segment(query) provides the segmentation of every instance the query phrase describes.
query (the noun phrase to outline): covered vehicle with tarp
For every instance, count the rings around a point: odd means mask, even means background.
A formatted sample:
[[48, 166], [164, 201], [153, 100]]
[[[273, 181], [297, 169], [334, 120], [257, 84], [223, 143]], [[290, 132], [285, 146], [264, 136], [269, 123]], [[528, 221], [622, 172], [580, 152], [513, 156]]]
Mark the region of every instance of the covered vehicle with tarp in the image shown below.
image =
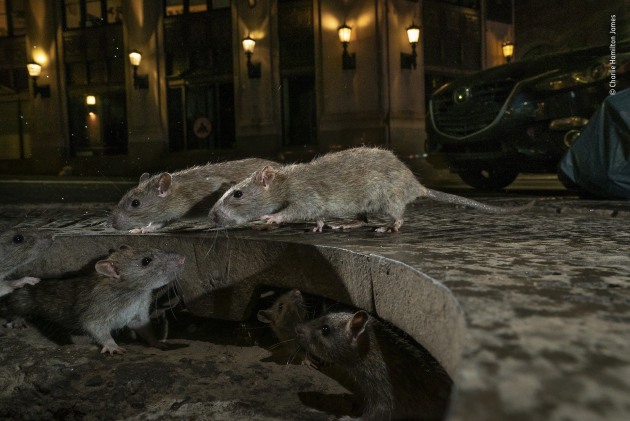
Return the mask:
[[575, 189], [596, 196], [604, 198], [619, 198], [630, 199], [630, 89], [626, 89], [605, 99], [582, 132], [560, 162], [559, 167], [559, 178], [568, 189]]

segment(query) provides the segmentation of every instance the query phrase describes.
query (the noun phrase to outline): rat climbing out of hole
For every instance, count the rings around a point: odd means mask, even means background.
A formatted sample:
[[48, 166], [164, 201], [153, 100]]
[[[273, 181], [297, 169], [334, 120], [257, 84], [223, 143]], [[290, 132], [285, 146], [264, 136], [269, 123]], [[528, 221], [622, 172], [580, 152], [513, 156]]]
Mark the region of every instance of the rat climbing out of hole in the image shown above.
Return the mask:
[[[296, 327], [300, 324], [308, 320], [309, 316], [305, 303], [304, 297], [300, 290], [293, 289], [279, 296], [273, 304], [267, 309], [258, 311], [257, 316], [258, 320], [263, 323], [269, 324], [272, 331], [279, 341], [278, 346], [282, 347], [289, 353], [289, 361], [300, 352], [301, 348], [297, 341]], [[302, 364], [315, 368], [314, 362], [306, 356], [302, 359]]]
[[[117, 250], [111, 250], [108, 257], [97, 262], [92, 273], [67, 279], [44, 279], [36, 285], [23, 288], [6, 297], [5, 305], [10, 316], [22, 316], [28, 320], [40, 320], [60, 327], [70, 333], [89, 334], [102, 348], [100, 353], [119, 354], [126, 353], [125, 349], [117, 344], [111, 335], [112, 331], [128, 327], [137, 332], [151, 346], [163, 349], [168, 345], [157, 341], [151, 327], [149, 312], [153, 291], [172, 282], [181, 274], [185, 261], [185, 257], [176, 253], [162, 251], [156, 249], [136, 250], [128, 246], [122, 246]], [[8, 323], [8, 327], [20, 328], [25, 326], [18, 318]]]
[[13, 228], [0, 233], [0, 297], [12, 293], [15, 289], [24, 287], [26, 285], [33, 285], [39, 282], [39, 278], [29, 276], [18, 279], [7, 280], [6, 277], [19, 268], [31, 262], [42, 254], [49, 248], [53, 241], [52, 234], [40, 230], [23, 228]]
[[360, 387], [364, 395], [364, 410], [361, 420], [377, 421], [399, 419], [442, 420], [446, 412], [451, 391], [452, 383], [451, 378], [437, 361], [427, 350], [394, 331], [392, 327], [363, 311], [353, 312], [334, 312], [302, 324], [296, 328], [298, 341], [308, 352], [324, 362], [337, 364], [347, 371]]

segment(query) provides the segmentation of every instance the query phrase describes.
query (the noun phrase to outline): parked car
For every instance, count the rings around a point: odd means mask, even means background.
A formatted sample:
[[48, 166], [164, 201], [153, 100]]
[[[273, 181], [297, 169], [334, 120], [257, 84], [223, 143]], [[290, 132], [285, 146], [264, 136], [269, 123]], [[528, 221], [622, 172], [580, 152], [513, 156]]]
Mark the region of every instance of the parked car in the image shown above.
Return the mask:
[[609, 45], [544, 56], [534, 59], [519, 61], [489, 69], [458, 79], [439, 88], [430, 99], [427, 122], [427, 137], [425, 149], [429, 162], [437, 168], [448, 168], [459, 175], [464, 182], [478, 189], [491, 190], [504, 188], [513, 182], [520, 172], [556, 173], [559, 161], [605, 98], [614, 90], [619, 91], [630, 85], [630, 40], [617, 43], [614, 52]]

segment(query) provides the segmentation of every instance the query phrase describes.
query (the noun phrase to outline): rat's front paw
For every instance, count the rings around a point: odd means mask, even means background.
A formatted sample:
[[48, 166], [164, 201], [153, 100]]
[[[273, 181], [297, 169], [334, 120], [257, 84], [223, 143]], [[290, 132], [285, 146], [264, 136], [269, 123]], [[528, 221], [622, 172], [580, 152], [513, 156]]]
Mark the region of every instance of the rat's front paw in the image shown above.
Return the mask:
[[20, 288], [26, 285], [34, 285], [40, 282], [40, 278], [32, 277], [24, 277], [17, 280], [12, 280], [7, 282], [11, 288], [16, 289], [16, 288]]
[[104, 345], [101, 351], [101, 354], [108, 353], [111, 355], [120, 354], [122, 354], [121, 355], [126, 353], [126, 349], [117, 345], [118, 344], [106, 344], [108, 345]]
[[312, 232], [323, 232], [323, 228], [325, 225], [324, 221], [320, 220], [318, 220], [316, 225], [312, 230]]
[[162, 224], [158, 223], [154, 224], [150, 222], [147, 226], [139, 228], [137, 228], [129, 230], [129, 233], [134, 234], [141, 234], [152, 233], [158, 231], [162, 226]]
[[385, 226], [376, 228], [374, 231], [380, 233], [395, 233], [399, 232], [399, 227], [398, 227], [395, 225], [391, 226]]
[[306, 355], [303, 359], [301, 363], [301, 365], [303, 365], [311, 369], [319, 370], [318, 369], [318, 367], [315, 361], [308, 355]]
[[21, 317], [16, 317], [16, 318], [9, 322], [4, 325], [4, 327], [14, 329], [24, 329], [28, 328], [28, 325], [25, 320]]
[[268, 224], [280, 224], [284, 221], [283, 217], [277, 214], [273, 214], [269, 215], [263, 215], [260, 219]]

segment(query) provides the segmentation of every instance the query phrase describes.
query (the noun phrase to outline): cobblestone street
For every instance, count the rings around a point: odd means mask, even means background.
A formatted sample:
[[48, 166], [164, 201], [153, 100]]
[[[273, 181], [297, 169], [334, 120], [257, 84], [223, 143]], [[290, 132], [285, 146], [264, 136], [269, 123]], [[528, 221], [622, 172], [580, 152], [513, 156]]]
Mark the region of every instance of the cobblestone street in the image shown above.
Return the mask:
[[[362, 272], [366, 269], [347, 256], [364, 256], [403, 274], [381, 286], [372, 268], [366, 283], [345, 284], [346, 295], [334, 297], [341, 301], [366, 303], [362, 306], [399, 325], [432, 352], [452, 374], [456, 385], [449, 420], [528, 419], [623, 419], [630, 411], [630, 258], [628, 254], [630, 209], [626, 202], [588, 201], [567, 197], [541, 197], [532, 210], [515, 215], [489, 215], [468, 209], [418, 200], [407, 211], [405, 224], [399, 234], [376, 234], [368, 228], [345, 232], [309, 233], [307, 224], [295, 224], [266, 232], [255, 229], [213, 230], [203, 219], [173, 224], [162, 233], [134, 236], [113, 230], [105, 225], [109, 204], [5, 205], [0, 208], [0, 222], [51, 229], [57, 233], [54, 250], [37, 268], [45, 272], [60, 270], [54, 256], [67, 255], [66, 268], [77, 266], [73, 258], [80, 249], [86, 257], [105, 253], [108, 247], [126, 243], [164, 245], [185, 254], [192, 267], [183, 277], [184, 297], [194, 297], [189, 306], [199, 316], [237, 320], [246, 316], [253, 287], [260, 283], [273, 284], [274, 277], [262, 272], [227, 293], [207, 294], [213, 286], [200, 293], [197, 287], [217, 275], [204, 270], [203, 258], [227, 259], [237, 274], [239, 262], [257, 258], [247, 252], [249, 244], [269, 255], [277, 273], [292, 272], [284, 278], [277, 276], [278, 287], [297, 287], [313, 294], [336, 295], [306, 278], [324, 276], [324, 272], [300, 275], [300, 265], [312, 273], [320, 254], [326, 257], [342, 281], [344, 272]], [[305, 383], [269, 387], [261, 380], [258, 389], [244, 388], [238, 404], [227, 405], [217, 394], [215, 408], [223, 402], [226, 418], [280, 419], [274, 403], [281, 399], [285, 415], [310, 413], [316, 419], [327, 419], [312, 402], [288, 399], [296, 393], [315, 390], [341, 400], [334, 413], [347, 413], [352, 405], [335, 386], [302, 367], [290, 367], [292, 374], [268, 372], [274, 381], [297, 381], [294, 375], [306, 376]], [[458, 307], [435, 310], [424, 300], [408, 302], [405, 266], [422, 278], [446, 287], [443, 294], [453, 297]], [[175, 403], [190, 399], [195, 380], [180, 384], [173, 374], [174, 386], [148, 393], [143, 407], [125, 414], [148, 414], [157, 409], [157, 400]], [[92, 346], [72, 345], [54, 352], [56, 362], [75, 368], [102, 358]], [[221, 368], [239, 376], [252, 377], [252, 366], [241, 366], [249, 357], [238, 356], [246, 348], [237, 347]], [[5, 333], [0, 339], [23, 354], [32, 336]], [[504, 206], [522, 204], [529, 196], [512, 198], [482, 197], [476, 199]], [[133, 360], [140, 364], [161, 361], [161, 354], [143, 349]], [[74, 382], [89, 381], [89, 374], [72, 368]], [[82, 346], [83, 361], [76, 364], [69, 355]], [[166, 358], [185, 358], [186, 351], [172, 350]], [[218, 277], [218, 286], [230, 287], [230, 279]], [[182, 405], [177, 409], [193, 415], [193, 406]], [[206, 410], [213, 397], [203, 397]], [[439, 319], [431, 323], [433, 310]], [[206, 346], [193, 341], [190, 347]], [[212, 254], [222, 248], [230, 252]], [[172, 417], [187, 413], [169, 412]], [[4, 360], [5, 371], [12, 365]], [[129, 355], [122, 357], [129, 364]]]

